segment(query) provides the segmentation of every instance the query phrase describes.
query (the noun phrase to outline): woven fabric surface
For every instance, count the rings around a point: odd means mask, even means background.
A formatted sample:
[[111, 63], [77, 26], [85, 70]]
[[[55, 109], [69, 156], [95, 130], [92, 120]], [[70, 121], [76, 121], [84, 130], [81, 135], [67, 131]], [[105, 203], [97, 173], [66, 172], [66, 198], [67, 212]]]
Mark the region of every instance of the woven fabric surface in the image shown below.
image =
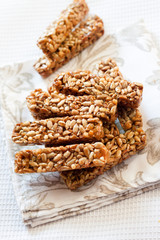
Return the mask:
[[[23, 239], [39, 239], [129, 239], [160, 239], [160, 223], [157, 221], [160, 220], [160, 204], [159, 206], [160, 193], [159, 189], [153, 191], [109, 206], [92, 212], [53, 223], [41, 226], [34, 229], [25, 228], [21, 219], [14, 195], [8, 165], [7, 167], [5, 141], [5, 134], [3, 130], [3, 121], [1, 116], [0, 125], [0, 150], [1, 168], [0, 175], [1, 185], [0, 208], [0, 239]], [[1, 19], [0, 24], [1, 37], [0, 42], [0, 50], [1, 54], [0, 63], [2, 65], [12, 62], [20, 61], [34, 57], [41, 54], [35, 44], [38, 37], [48, 23], [52, 21], [60, 10], [71, 1], [61, 1], [58, 2], [46, 1], [44, 7], [44, 1], [6, 1], [1, 3], [0, 12]], [[160, 1], [114, 1], [107, 2], [105, 1], [87, 1], [92, 12], [95, 12], [102, 17], [105, 23], [108, 33], [116, 31], [119, 27], [121, 28], [142, 18], [144, 19], [147, 26], [154, 34], [157, 42], [160, 41], [159, 28], [160, 17], [159, 15]]]

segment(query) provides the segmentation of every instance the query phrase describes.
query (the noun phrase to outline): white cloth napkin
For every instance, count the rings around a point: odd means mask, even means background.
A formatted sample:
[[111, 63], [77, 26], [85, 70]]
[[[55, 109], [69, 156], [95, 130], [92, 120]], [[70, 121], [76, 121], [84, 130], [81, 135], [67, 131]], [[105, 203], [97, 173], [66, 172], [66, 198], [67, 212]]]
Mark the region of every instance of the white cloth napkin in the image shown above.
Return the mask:
[[[159, 68], [160, 64], [160, 55], [156, 48], [154, 41], [151, 34], [146, 29], [143, 22], [139, 22], [113, 35], [105, 35], [93, 45], [88, 48], [46, 80], [42, 79], [32, 67], [35, 60], [10, 65], [0, 68], [0, 91], [1, 103], [6, 130], [8, 150], [8, 158], [11, 169], [12, 176], [15, 193], [24, 222], [33, 227], [44, 223], [79, 214], [101, 207], [138, 194], [144, 191], [155, 188], [160, 186], [160, 176], [159, 172], [160, 166], [160, 82], [159, 84], [160, 74]], [[27, 108], [25, 98], [30, 92], [36, 88], [42, 88], [44, 91], [51, 79], [59, 73], [65, 71], [70, 71], [79, 69], [90, 70], [94, 72], [95, 66], [99, 61], [112, 56], [117, 62], [125, 78], [131, 81], [143, 83], [144, 87], [143, 100], [140, 109], [143, 116], [144, 128], [147, 134], [147, 147], [135, 156], [132, 157], [121, 164], [106, 172], [101, 176], [76, 191], [69, 191], [57, 173], [52, 173], [30, 174], [19, 175], [14, 173], [14, 156], [17, 151], [24, 149], [30, 149], [34, 147], [22, 147], [18, 146], [12, 142], [11, 136], [14, 125], [19, 122], [27, 120], [33, 120]]]

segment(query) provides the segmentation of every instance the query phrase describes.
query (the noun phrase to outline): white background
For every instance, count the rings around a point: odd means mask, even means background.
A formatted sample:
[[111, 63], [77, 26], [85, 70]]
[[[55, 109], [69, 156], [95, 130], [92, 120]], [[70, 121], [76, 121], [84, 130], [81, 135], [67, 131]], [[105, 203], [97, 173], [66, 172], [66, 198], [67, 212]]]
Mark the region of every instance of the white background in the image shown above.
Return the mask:
[[[14, 195], [7, 163], [5, 143], [5, 134], [3, 128], [3, 122], [0, 114], [0, 209], [0, 240], [9, 239], [16, 240], [35, 239], [33, 240], [68, 239], [93, 239], [126, 240], [133, 239], [160, 239], [160, 189], [155, 190], [127, 200], [79, 216], [66, 219], [56, 222], [48, 224], [32, 229], [24, 226], [20, 214]], [[71, 1], [59, 0], [4, 0], [0, 0], [0, 65], [3, 65], [14, 62], [19, 62], [28, 59], [34, 58], [40, 55], [41, 53], [36, 44], [38, 38], [48, 24], [54, 20], [61, 10], [65, 8]], [[124, 27], [143, 18], [147, 27], [154, 35], [158, 47], [160, 47], [160, 0], [155, 0], [87, 0], [91, 12], [95, 13], [104, 19], [106, 33], [113, 33], [119, 29]]]

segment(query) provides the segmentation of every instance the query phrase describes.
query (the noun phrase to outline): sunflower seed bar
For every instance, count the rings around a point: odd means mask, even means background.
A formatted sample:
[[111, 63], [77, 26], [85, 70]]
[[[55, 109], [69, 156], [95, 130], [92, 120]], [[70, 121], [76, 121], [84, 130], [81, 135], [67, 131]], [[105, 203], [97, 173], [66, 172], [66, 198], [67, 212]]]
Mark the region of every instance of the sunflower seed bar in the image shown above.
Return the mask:
[[104, 167], [98, 167], [78, 170], [74, 171], [64, 172], [61, 173], [61, 176], [64, 180], [67, 186], [72, 190], [82, 186], [93, 179], [102, 174], [107, 170], [111, 168], [129, 157], [135, 154], [140, 150], [144, 148], [146, 144], [146, 137], [145, 133], [141, 127], [142, 125], [142, 118], [140, 112], [136, 109], [129, 109], [119, 108], [119, 121], [126, 131], [124, 134], [121, 134], [118, 128], [115, 123], [109, 123], [105, 124], [104, 131], [105, 132], [103, 141], [107, 148], [110, 152], [110, 159]]
[[100, 78], [96, 75], [93, 74], [89, 71], [77, 71], [73, 72], [68, 72], [59, 74], [53, 81], [48, 89], [48, 90], [51, 95], [56, 93], [56, 92], [65, 94], [82, 95], [92, 95], [96, 97], [97, 99], [101, 99], [110, 100], [116, 97], [116, 94], [111, 94], [111, 96], [110, 97], [109, 92], [106, 92], [106, 85], [107, 83], [104, 78]]
[[[143, 85], [138, 83], [131, 83], [121, 77], [121, 73], [118, 71], [117, 73], [117, 67], [113, 66], [109, 73], [108, 70], [108, 75], [101, 77], [94, 75], [89, 71], [81, 71], [62, 73], [57, 76], [53, 81], [49, 89], [50, 95], [56, 91], [61, 93], [79, 95], [87, 94], [96, 96], [96, 98], [101, 99], [117, 99], [119, 104], [123, 106], [129, 107], [136, 108], [138, 107], [142, 98]], [[112, 63], [112, 60], [108, 61], [109, 67]], [[111, 70], [115, 71], [114, 76]], [[99, 66], [100, 67], [102, 66], [102, 62]]]
[[66, 63], [71, 59], [77, 55], [83, 50], [89, 46], [102, 36], [104, 32], [103, 22], [102, 21], [98, 16], [93, 16], [95, 17], [90, 17], [86, 20], [84, 21], [72, 32], [70, 34], [56, 51], [56, 53], [55, 51], [49, 59], [46, 55], [45, 57], [45, 55], [36, 62], [34, 66], [38, 73], [45, 77], [49, 76], [51, 74]]
[[77, 170], [63, 171], [60, 174], [61, 178], [62, 178], [67, 186], [70, 190], [75, 190], [80, 187], [81, 187], [94, 179], [98, 176], [103, 174], [104, 172], [104, 167], [92, 167], [94, 168], [79, 169]]
[[127, 107], [136, 108], [139, 106], [142, 99], [143, 85], [139, 83], [135, 83], [135, 82], [132, 83], [124, 79], [115, 61], [110, 58], [106, 61], [103, 61], [99, 64], [98, 69], [98, 73], [100, 77], [105, 78], [107, 82], [106, 89], [107, 91], [108, 89], [109, 93], [116, 93], [118, 98], [118, 103], [123, 106]]
[[79, 142], [89, 142], [102, 139], [104, 135], [102, 122], [97, 118], [93, 118], [92, 115], [85, 115], [81, 116], [76, 116], [60, 118], [53, 118], [31, 122], [27, 121], [16, 125], [13, 131], [12, 140], [16, 143], [21, 145], [36, 144], [51, 144], [54, 146]]
[[55, 21], [47, 28], [45, 33], [40, 37], [38, 41], [38, 45], [43, 52], [49, 56], [51, 56], [53, 52], [55, 52], [60, 45], [66, 38], [70, 33], [73, 28], [83, 19], [88, 12], [88, 7], [85, 1], [86, 0], [77, 0], [70, 4], [66, 10], [62, 11], [62, 12], [59, 18]]
[[52, 95], [52, 97], [46, 92], [44, 92], [40, 89], [35, 89], [37, 90], [31, 92], [31, 94], [27, 97], [28, 107], [34, 118], [38, 119], [42, 119], [54, 117], [68, 116], [79, 115], [87, 115], [91, 114], [95, 117], [103, 118], [104, 120], [114, 122], [115, 120], [115, 115], [117, 108], [117, 100], [114, 99], [110, 101], [98, 100], [93, 96], [87, 96], [89, 95], [82, 96], [78, 96], [59, 94]]
[[97, 142], [93, 144], [85, 143], [87, 144], [79, 144], [64, 146], [48, 148], [33, 150], [26, 150], [18, 152], [15, 156], [15, 172], [20, 173], [44, 172], [67, 171], [73, 169], [78, 169], [99, 166], [104, 166], [109, 158], [109, 153], [104, 145], [100, 142]]

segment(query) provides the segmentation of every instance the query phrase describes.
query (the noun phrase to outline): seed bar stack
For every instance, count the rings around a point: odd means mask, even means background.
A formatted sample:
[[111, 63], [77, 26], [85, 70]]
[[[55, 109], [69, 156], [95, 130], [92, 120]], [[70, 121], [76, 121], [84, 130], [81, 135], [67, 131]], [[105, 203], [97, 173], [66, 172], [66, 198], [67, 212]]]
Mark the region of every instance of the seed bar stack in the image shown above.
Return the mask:
[[[20, 174], [25, 173], [31, 173], [52, 172], [59, 171], [61, 176], [69, 189], [73, 190], [82, 186], [124, 160], [135, 154], [140, 150], [144, 148], [146, 143], [146, 135], [142, 128], [142, 116], [137, 108], [142, 98], [143, 85], [136, 83], [131, 83], [124, 79], [115, 62], [111, 58], [105, 62], [99, 64], [97, 75], [93, 75], [90, 71], [82, 71], [63, 73], [58, 75], [53, 81], [47, 92], [37, 89], [31, 92], [27, 99], [27, 105], [35, 121], [31, 122], [23, 122], [16, 125], [13, 131], [12, 138], [15, 143], [21, 145], [44, 145], [44, 148], [32, 150], [26, 150], [18, 152], [15, 157], [15, 171]], [[124, 133], [121, 133], [115, 121], [117, 117]]]
[[124, 134], [121, 134], [116, 124], [109, 122], [103, 122], [104, 128], [104, 137], [102, 141], [110, 152], [110, 159], [104, 167], [99, 167], [83, 169], [75, 171], [62, 172], [61, 175], [68, 187], [73, 190], [85, 184], [112, 167], [121, 162], [145, 147], [146, 143], [146, 135], [142, 128], [142, 117], [137, 107], [139, 106], [142, 99], [143, 85], [139, 83], [131, 83], [124, 79], [115, 61], [110, 58], [105, 62], [101, 62], [98, 67], [97, 75], [93, 75], [91, 72], [87, 71], [69, 72], [60, 74], [53, 80], [52, 84], [49, 88], [49, 92], [52, 96], [56, 93], [69, 94], [73, 94], [76, 96], [84, 96], [84, 94], [93, 95], [98, 99], [117, 99], [118, 103], [118, 109], [117, 114], [121, 125], [125, 132]]
[[59, 18], [49, 26], [44, 34], [40, 37], [38, 41], [38, 45], [44, 54], [34, 65], [34, 67], [39, 74], [44, 77], [47, 77], [70, 60], [71, 59], [76, 56], [82, 51], [93, 43], [102, 36], [104, 32], [103, 21], [97, 16], [91, 16], [84, 19], [89, 10], [85, 0], [74, 0], [74, 2], [68, 6], [68, 8], [62, 12]]
[[90, 115], [75, 115], [77, 116], [58, 118], [52, 118], [43, 120], [39, 120], [32, 122], [27, 121], [16, 125], [13, 131], [12, 139], [16, 144], [23, 145], [39, 145], [44, 144], [51, 147], [46, 147], [42, 149], [32, 150], [27, 150], [21, 151], [16, 154], [15, 167], [15, 171], [18, 173], [45, 172], [56, 171], [65, 171], [73, 169], [79, 169], [97, 166], [104, 166], [109, 159], [110, 154], [103, 143], [99, 142], [103, 139], [104, 135], [104, 131], [103, 127], [102, 122], [99, 118], [95, 118]]
[[[78, 97], [72, 96], [68, 96], [61, 94], [52, 96], [48, 93], [44, 92], [40, 89], [37, 89], [30, 94], [27, 98], [29, 109], [36, 120], [32, 122], [27, 121], [17, 124], [14, 128], [12, 136], [12, 140], [17, 144], [22, 145], [45, 145], [45, 148], [33, 150], [26, 150], [18, 152], [15, 157], [15, 172], [22, 174], [23, 173], [65, 171], [103, 166], [109, 161], [110, 153], [102, 142], [101, 142], [104, 136], [104, 131], [102, 119], [114, 122], [117, 108], [117, 100], [111, 101], [98, 100], [93, 96], [82, 96]], [[73, 109], [77, 111], [73, 115], [72, 113]], [[75, 109], [73, 104], [77, 104], [77, 108]], [[68, 111], [71, 116], [69, 116]]]

